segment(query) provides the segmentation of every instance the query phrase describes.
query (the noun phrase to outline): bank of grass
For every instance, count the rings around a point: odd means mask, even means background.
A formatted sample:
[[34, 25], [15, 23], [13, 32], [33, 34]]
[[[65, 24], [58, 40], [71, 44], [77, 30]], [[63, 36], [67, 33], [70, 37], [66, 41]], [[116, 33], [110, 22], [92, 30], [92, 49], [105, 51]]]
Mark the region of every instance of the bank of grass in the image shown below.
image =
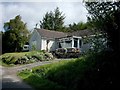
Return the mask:
[[25, 70], [21, 72], [18, 73], [18, 76], [22, 78], [23, 80], [29, 84], [34, 88], [37, 90], [50, 90], [48, 89], [53, 90], [66, 89], [66, 87], [64, 87], [64, 86], [57, 83], [53, 81], [49, 80], [44, 77], [48, 72], [48, 71], [52, 71], [50, 70], [54, 71], [58, 67], [62, 65], [64, 65], [69, 62], [74, 62], [72, 61], [66, 61], [68, 60], [64, 61], [65, 60], [61, 61], [58, 61], [60, 62], [45, 65], [36, 67], [30, 70]]
[[52, 90], [50, 89], [55, 90], [61, 89], [68, 90], [83, 90], [88, 89], [86, 90], [94, 89], [98, 90], [109, 89], [113, 89], [118, 88], [118, 84], [117, 81], [119, 76], [118, 75], [119, 69], [118, 71], [119, 65], [119, 59], [117, 54], [106, 52], [101, 52], [103, 53], [92, 54], [88, 54], [77, 59], [69, 61], [62, 61], [55, 63], [47, 65], [41, 66], [36, 67], [31, 70], [27, 70], [23, 71], [18, 74], [22, 79], [33, 87], [37, 90], [45, 90], [43, 89]]
[[0, 56], [0, 65], [7, 66], [11, 66], [25, 64], [31, 63], [39, 61], [45, 61], [52, 60], [53, 59], [52, 55], [46, 52], [42, 51], [32, 51], [30, 52], [20, 52], [10, 53], [6, 53]]

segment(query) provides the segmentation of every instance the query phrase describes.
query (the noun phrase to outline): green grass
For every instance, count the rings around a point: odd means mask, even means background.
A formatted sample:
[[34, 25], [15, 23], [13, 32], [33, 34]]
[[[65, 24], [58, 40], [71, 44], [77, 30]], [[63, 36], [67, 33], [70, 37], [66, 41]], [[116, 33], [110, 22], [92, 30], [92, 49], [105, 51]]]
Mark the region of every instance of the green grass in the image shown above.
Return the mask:
[[43, 66], [39, 66], [32, 69], [32, 73], [31, 70], [26, 70], [18, 73], [19, 76], [29, 84], [33, 86], [36, 90], [41, 90], [39, 89], [44, 90], [42, 89], [46, 90], [50, 89], [54, 90], [65, 89], [67, 88], [63, 86], [58, 84], [55, 82], [51, 81], [47, 79], [44, 78], [46, 77], [42, 77], [48, 73], [48, 71], [56, 68], [57, 70], [57, 67], [61, 66], [59, 65], [64, 65], [69, 62], [71, 61], [61, 61], [58, 63], [48, 64]]
[[[62, 61], [55, 63], [42, 66], [39, 66], [32, 69], [32, 72], [29, 71], [31, 70], [26, 70], [19, 73], [18, 75], [23, 79], [29, 84], [31, 85], [38, 90], [41, 89], [50, 89], [54, 90], [61, 89], [68, 89], [72, 88], [67, 86], [70, 86], [68, 85], [73, 86], [69, 84], [72, 84], [73, 80], [76, 76], [78, 79], [78, 76], [75, 75], [78, 75], [79, 72], [76, 71], [80, 71], [77, 69], [81, 69], [81, 70], [82, 73], [85, 70], [82, 70], [83, 69], [87, 66], [84, 66], [83, 64], [85, 57], [81, 57], [79, 60], [75, 60], [75, 59], [68, 61]], [[81, 68], [78, 68], [78, 63], [80, 64], [80, 63], [78, 62], [81, 62], [81, 63], [80, 67], [81, 65]], [[80, 75], [79, 73], [79, 77], [81, 77], [82, 79], [82, 74]]]
[[16, 53], [18, 52], [12, 53], [6, 53], [0, 56], [0, 65], [6, 66], [10, 66], [25, 64], [31, 63], [39, 61], [46, 61], [54, 59], [52, 58], [51, 57], [47, 52], [39, 51], [32, 51], [30, 52], [20, 52]]
[[56, 90], [60, 89], [71, 90], [77, 90], [94, 89], [98, 90], [109, 89], [113, 89], [117, 88], [118, 83], [116, 81], [118, 77], [117, 78], [118, 67], [119, 65], [117, 57], [119, 55], [115, 55], [112, 53], [107, 53], [101, 52], [103, 53], [93, 54], [89, 54], [75, 60], [67, 61], [63, 61], [55, 63], [42, 66], [39, 66], [32, 69], [32, 71], [30, 70], [19, 72], [18, 74], [22, 79], [33, 87], [37, 90], [43, 89]]

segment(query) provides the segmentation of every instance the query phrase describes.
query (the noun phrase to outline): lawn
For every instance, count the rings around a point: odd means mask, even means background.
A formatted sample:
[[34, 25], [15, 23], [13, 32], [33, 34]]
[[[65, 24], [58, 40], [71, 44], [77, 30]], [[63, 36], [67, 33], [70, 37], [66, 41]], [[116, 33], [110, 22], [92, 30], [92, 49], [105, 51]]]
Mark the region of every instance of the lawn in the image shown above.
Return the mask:
[[31, 70], [26, 70], [18, 73], [18, 74], [22, 79], [33, 87], [37, 90], [44, 89], [48, 90], [49, 89], [56, 90], [60, 89], [71, 90], [91, 89], [102, 90], [107, 88], [108, 89], [114, 89], [118, 87], [117, 78], [118, 66], [118, 61], [117, 57], [113, 57], [117, 55], [115, 55], [110, 53], [106, 53], [102, 52], [103, 53], [91, 54], [90, 54], [83, 56], [80, 58], [69, 61], [64, 61], [64, 60], [59, 62], [47, 65], [41, 66], [36, 67]]
[[4, 66], [11, 66], [21, 64], [19, 65], [23, 64], [34, 63], [32, 62], [43, 61], [52, 60], [53, 59], [52, 55], [49, 54], [49, 53], [42, 51], [32, 51], [30, 52], [20, 52], [10, 53], [6, 53], [0, 56], [0, 64], [2, 64]]

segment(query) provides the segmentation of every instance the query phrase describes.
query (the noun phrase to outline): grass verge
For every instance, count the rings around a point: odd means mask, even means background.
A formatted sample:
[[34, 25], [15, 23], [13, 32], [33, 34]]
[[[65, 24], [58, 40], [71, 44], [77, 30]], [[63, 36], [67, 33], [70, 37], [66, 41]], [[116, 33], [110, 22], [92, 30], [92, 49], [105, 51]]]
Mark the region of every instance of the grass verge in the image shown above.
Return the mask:
[[102, 53], [93, 54], [89, 54], [75, 60], [67, 61], [62, 61], [60, 62], [47, 65], [41, 66], [36, 67], [31, 70], [26, 70], [19, 73], [18, 74], [22, 79], [33, 87], [37, 90], [42, 89], [49, 89], [56, 90], [60, 89], [71, 90], [83, 90], [88, 89], [86, 90], [93, 89], [99, 90], [108, 89], [113, 89], [118, 88], [118, 82], [117, 84], [118, 79], [117, 78], [119, 77], [117, 72], [119, 72], [118, 68], [119, 66], [117, 56], [118, 58], [118, 55], [111, 53], [102, 52]]

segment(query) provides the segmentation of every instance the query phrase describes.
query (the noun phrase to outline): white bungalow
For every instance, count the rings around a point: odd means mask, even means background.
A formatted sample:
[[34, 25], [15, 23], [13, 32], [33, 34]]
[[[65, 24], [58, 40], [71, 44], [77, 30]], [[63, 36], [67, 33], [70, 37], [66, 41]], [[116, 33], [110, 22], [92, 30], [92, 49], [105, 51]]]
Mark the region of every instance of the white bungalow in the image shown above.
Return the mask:
[[72, 48], [70, 47], [75, 48], [73, 47], [80, 48], [82, 50], [88, 48], [89, 46], [89, 44], [84, 44], [83, 40], [82, 39], [83, 36], [87, 36], [93, 34], [88, 30], [84, 30], [78, 31], [71, 33], [66, 33], [55, 31], [43, 29], [35, 29], [32, 34], [29, 42], [30, 47], [29, 45], [29, 50], [35, 49], [38, 50], [44, 50], [49, 51], [47, 52], [53, 51], [58, 48]]

